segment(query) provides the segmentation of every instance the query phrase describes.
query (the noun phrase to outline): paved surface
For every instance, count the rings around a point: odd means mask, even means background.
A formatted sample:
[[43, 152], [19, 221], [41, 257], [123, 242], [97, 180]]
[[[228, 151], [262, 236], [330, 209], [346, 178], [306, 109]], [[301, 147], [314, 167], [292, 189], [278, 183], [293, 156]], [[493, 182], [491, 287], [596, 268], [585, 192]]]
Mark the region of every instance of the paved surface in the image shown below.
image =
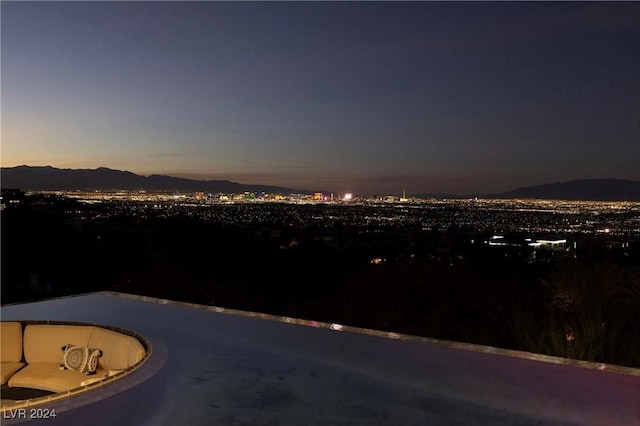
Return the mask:
[[93, 424], [113, 424], [124, 403], [134, 403], [134, 410], [117, 420], [122, 424], [175, 425], [554, 425], [640, 425], [640, 370], [629, 370], [625, 373], [529, 359], [511, 356], [489, 348], [469, 350], [402, 337], [394, 339], [368, 334], [334, 330], [321, 324], [315, 327], [166, 303], [108, 294], [93, 294], [27, 304], [2, 307], [0, 314], [3, 320], [69, 320], [112, 325], [133, 330], [149, 338], [156, 347], [166, 349], [166, 367], [144, 386], [123, 393], [121, 398], [109, 398], [61, 415], [57, 421], [46, 421], [41, 424], [71, 424], [70, 419], [89, 421]]

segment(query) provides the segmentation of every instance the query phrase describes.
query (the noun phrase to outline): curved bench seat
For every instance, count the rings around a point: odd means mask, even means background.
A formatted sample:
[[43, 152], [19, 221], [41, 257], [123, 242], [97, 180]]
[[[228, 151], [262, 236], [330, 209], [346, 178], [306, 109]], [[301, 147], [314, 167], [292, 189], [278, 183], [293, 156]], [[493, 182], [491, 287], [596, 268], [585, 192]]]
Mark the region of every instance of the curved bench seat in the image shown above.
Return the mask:
[[[7, 384], [9, 388], [17, 387], [35, 389], [53, 392], [64, 392], [87, 385], [127, 370], [139, 363], [145, 358], [147, 352], [140, 340], [133, 336], [99, 326], [70, 324], [48, 324], [26, 323], [23, 331], [23, 324], [19, 322], [2, 322], [2, 385]], [[75, 346], [99, 349], [103, 353], [98, 360], [98, 367], [93, 375], [62, 368], [65, 347], [70, 344]]]

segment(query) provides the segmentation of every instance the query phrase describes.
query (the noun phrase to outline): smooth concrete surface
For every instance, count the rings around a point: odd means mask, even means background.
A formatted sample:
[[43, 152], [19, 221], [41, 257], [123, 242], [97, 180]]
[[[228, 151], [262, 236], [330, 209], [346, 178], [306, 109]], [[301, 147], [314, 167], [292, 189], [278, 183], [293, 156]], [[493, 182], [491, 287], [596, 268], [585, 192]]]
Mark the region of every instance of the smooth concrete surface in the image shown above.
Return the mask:
[[[223, 425], [640, 425], [640, 371], [632, 369], [595, 368], [529, 359], [525, 356], [508, 356], [509, 352], [483, 347], [473, 350], [402, 336], [392, 338], [359, 332], [336, 325], [326, 327], [310, 322], [305, 325], [241, 313], [219, 312], [215, 309], [108, 293], [99, 293], [33, 303], [1, 307], [1, 320], [57, 320], [78, 321], [122, 327], [139, 333], [166, 349], [166, 364], [155, 379], [146, 381], [139, 388], [62, 413], [57, 419], [39, 422], [43, 424]], [[129, 417], [116, 414], [127, 406], [136, 407]]]

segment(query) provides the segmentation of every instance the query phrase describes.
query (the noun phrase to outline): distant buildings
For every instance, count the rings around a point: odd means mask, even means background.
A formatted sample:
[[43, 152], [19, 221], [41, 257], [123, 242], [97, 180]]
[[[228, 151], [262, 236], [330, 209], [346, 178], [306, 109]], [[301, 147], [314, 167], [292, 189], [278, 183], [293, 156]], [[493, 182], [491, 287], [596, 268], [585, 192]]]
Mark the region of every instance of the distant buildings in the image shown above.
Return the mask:
[[484, 242], [490, 246], [497, 249], [503, 249], [506, 256], [516, 256], [528, 259], [529, 262], [544, 261], [556, 256], [563, 254], [567, 250], [567, 239], [558, 237], [528, 238], [520, 234], [515, 234], [511, 235], [494, 235]]
[[0, 210], [4, 209], [9, 205], [15, 205], [19, 204], [23, 202], [25, 198], [25, 192], [19, 189], [2, 189], [0, 200]]
[[490, 246], [513, 247], [518, 247], [527, 246], [536, 249], [546, 249], [554, 251], [560, 250], [564, 250], [567, 243], [567, 240], [563, 238], [541, 238], [539, 239], [527, 238], [520, 236], [516, 236], [494, 235], [486, 241]]

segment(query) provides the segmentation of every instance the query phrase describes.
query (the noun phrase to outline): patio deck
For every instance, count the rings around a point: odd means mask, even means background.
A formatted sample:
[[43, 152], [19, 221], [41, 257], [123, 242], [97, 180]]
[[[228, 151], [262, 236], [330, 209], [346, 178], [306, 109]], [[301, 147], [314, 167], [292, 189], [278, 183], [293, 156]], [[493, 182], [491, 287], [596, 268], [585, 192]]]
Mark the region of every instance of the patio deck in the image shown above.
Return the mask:
[[[487, 347], [435, 340], [223, 309], [114, 293], [96, 293], [72, 297], [1, 307], [1, 320], [44, 320], [77, 321], [122, 327], [139, 333], [150, 340], [154, 348], [150, 370], [139, 374], [136, 383], [122, 384], [122, 389], [90, 391], [91, 398], [77, 401], [72, 398], [52, 404], [58, 414], [55, 419], [41, 420], [42, 425], [64, 424], [199, 425], [551, 425], [640, 425], [640, 370], [613, 366], [604, 366]], [[6, 412], [2, 424], [20, 423], [31, 419], [7, 418]]]

